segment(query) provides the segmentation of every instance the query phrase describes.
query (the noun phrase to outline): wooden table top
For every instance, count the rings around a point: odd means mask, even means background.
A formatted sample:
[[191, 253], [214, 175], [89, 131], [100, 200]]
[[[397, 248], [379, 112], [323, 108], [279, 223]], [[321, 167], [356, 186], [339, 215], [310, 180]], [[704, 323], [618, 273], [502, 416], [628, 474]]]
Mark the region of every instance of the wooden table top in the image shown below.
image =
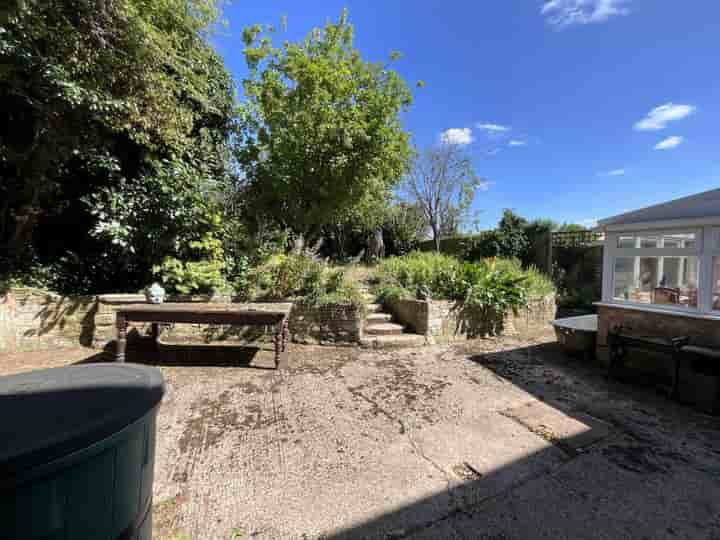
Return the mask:
[[140, 317], [144, 320], [156, 319], [162, 323], [161, 319], [166, 319], [170, 322], [181, 319], [191, 319], [195, 317], [203, 320], [207, 318], [236, 319], [241, 319], [249, 321], [265, 321], [270, 320], [279, 321], [288, 316], [290, 309], [289, 305], [278, 304], [278, 306], [268, 305], [254, 306], [250, 304], [191, 303], [170, 303], [156, 304], [144, 303], [142, 304], [130, 304], [118, 306], [115, 311], [119, 314], [132, 319]]
[[141, 311], [146, 312], [150, 311], [167, 312], [187, 311], [206, 312], [214, 312], [218, 311], [225, 312], [252, 312], [275, 313], [289, 313], [289, 304], [278, 304], [276, 308], [274, 304], [247, 304], [184, 302], [167, 302], [169, 303], [155, 304], [147, 303], [127, 304], [119, 306], [114, 311]]

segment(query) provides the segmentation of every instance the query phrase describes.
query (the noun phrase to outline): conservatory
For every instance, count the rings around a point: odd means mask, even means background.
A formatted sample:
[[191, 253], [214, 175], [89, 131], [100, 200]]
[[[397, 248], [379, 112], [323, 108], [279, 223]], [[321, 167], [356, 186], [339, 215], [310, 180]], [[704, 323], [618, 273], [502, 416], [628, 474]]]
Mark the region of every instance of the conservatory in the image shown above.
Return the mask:
[[654, 334], [669, 337], [681, 335], [698, 338], [713, 345], [720, 345], [720, 188], [634, 211], [599, 221], [598, 228], [605, 233], [602, 301], [597, 303], [599, 319], [598, 348], [601, 355], [608, 329], [620, 325], [648, 335]]

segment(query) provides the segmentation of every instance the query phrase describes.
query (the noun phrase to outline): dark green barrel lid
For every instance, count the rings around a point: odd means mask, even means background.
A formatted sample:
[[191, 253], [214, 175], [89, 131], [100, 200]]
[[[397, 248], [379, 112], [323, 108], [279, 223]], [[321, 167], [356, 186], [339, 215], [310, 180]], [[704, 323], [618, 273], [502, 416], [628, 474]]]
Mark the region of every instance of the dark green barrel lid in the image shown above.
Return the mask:
[[163, 377], [159, 370], [146, 366], [127, 364], [88, 364], [61, 368], [46, 369], [0, 378], [0, 481], [7, 481], [35, 467], [43, 465], [88, 447], [116, 433], [144, 416], [159, 404], [164, 393]]

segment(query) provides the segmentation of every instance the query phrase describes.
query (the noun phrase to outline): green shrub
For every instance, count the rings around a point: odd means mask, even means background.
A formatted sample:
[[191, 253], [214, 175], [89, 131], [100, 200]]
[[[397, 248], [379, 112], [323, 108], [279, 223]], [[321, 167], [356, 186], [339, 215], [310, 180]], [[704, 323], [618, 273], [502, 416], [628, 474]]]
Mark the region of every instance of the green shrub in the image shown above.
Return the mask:
[[556, 291], [555, 287], [551, 279], [534, 266], [532, 266], [525, 270], [527, 278], [528, 292], [530, 297], [542, 297], [554, 294]]
[[299, 302], [309, 305], [321, 306], [324, 305], [353, 305], [359, 307], [363, 307], [365, 303], [364, 297], [356, 283], [347, 279], [341, 272], [331, 270], [326, 276], [322, 283], [311, 293], [301, 298]]
[[314, 305], [341, 304], [363, 305], [363, 297], [354, 280], [348, 279], [343, 271], [331, 268], [325, 263], [305, 254], [298, 255], [274, 255], [263, 264], [255, 268], [251, 273], [250, 281], [255, 292], [260, 296], [276, 299], [293, 298], [302, 303]]
[[252, 270], [249, 257], [241, 255], [234, 258], [229, 258], [226, 262], [226, 274], [228, 279], [232, 285], [233, 290], [236, 296], [243, 300], [248, 300], [253, 296], [254, 292], [252, 277]]
[[516, 312], [521, 308], [527, 305], [528, 295], [528, 278], [522, 271], [518, 272], [513, 261], [494, 259], [486, 259], [477, 264], [465, 263], [459, 275], [454, 284], [453, 299], [463, 306], [480, 309], [490, 318], [510, 310]]
[[211, 294], [226, 288], [226, 281], [223, 274], [225, 264], [221, 261], [212, 261], [208, 260], [184, 262], [174, 258], [166, 258], [160, 266], [154, 268], [155, 272], [160, 278], [163, 284], [169, 291], [184, 294]]
[[110, 278], [113, 274], [113, 268], [110, 261], [102, 257], [87, 256], [83, 258], [72, 252], [66, 251], [63, 255], [50, 262], [42, 261], [32, 256], [21, 264], [13, 268], [6, 259], [0, 258], [0, 294], [14, 287], [28, 287], [40, 289], [66, 295], [80, 295], [95, 294], [105, 292], [133, 292], [129, 290], [116, 289], [115, 284]]
[[460, 262], [455, 258], [444, 254], [421, 252], [413, 252], [405, 256], [388, 258], [380, 263], [377, 273], [379, 284], [378, 289], [390, 286], [403, 288], [414, 297], [419, 289], [425, 289], [435, 298], [447, 298], [460, 267]]
[[384, 304], [390, 304], [398, 300], [409, 299], [414, 298], [414, 295], [406, 289], [400, 286], [386, 283], [377, 286], [374, 291], [376, 297], [378, 302]]
[[380, 264], [377, 275], [379, 282], [374, 290], [379, 300], [384, 303], [419, 296], [418, 291], [427, 290], [433, 298], [455, 301], [464, 317], [476, 319], [485, 325], [483, 332], [492, 334], [499, 328], [504, 314], [509, 310], [515, 312], [526, 306], [530, 297], [545, 296], [554, 292], [552, 281], [534, 268], [525, 270], [518, 259], [483, 259], [476, 263], [466, 262], [462, 264], [455, 258], [440, 254], [415, 252], [407, 256], [388, 259]]
[[158, 276], [169, 291], [184, 294], [210, 294], [227, 288], [227, 282], [225, 278], [226, 266], [222, 241], [211, 233], [206, 233], [199, 240], [191, 241], [188, 245], [189, 249], [188, 256], [193, 258], [186, 260], [181, 260], [174, 257], [166, 257], [161, 264], [153, 267], [153, 273]]
[[287, 298], [307, 295], [319, 287], [325, 267], [323, 263], [307, 255], [286, 255], [278, 254], [272, 256], [254, 270], [253, 275], [253, 280], [256, 288], [259, 293], [271, 298]]

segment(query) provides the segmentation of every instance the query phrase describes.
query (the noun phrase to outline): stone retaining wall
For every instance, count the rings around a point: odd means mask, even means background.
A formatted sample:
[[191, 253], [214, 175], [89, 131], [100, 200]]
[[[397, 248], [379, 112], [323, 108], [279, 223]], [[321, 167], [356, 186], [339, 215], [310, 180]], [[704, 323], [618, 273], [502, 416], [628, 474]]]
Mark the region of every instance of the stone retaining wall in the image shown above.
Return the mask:
[[15, 306], [14, 295], [8, 294], [0, 297], [0, 352], [5, 351], [11, 351], [16, 350], [16, 340], [14, 320], [15, 312]]
[[362, 309], [356, 306], [336, 305], [330, 305], [317, 307], [294, 304], [290, 314], [289, 326], [293, 342], [307, 344], [349, 344], [359, 343], [362, 337], [364, 314]]
[[[119, 306], [146, 302], [143, 294], [112, 294], [93, 297], [65, 297], [34, 289], [13, 289], [0, 298], [0, 352], [47, 350], [81, 346], [104, 349], [115, 340], [115, 311]], [[308, 344], [341, 344], [359, 343], [362, 332], [363, 314], [360, 308], [343, 305], [315, 307], [286, 303], [252, 303], [254, 309], [274, 309], [280, 306], [290, 310], [289, 324], [292, 342]], [[256, 327], [234, 327], [222, 325], [177, 324], [163, 331], [162, 341], [170, 343], [194, 343], [270, 341], [269, 329]], [[199, 302], [232, 303], [233, 299], [226, 296], [170, 296], [168, 302]], [[128, 327], [128, 338], [131, 343], [150, 335], [150, 324], [134, 323]]]
[[[46, 350], [82, 346], [104, 349], [115, 339], [115, 311], [119, 305], [145, 302], [144, 296], [137, 294], [118, 294], [93, 297], [65, 297], [33, 289], [14, 289], [0, 298], [0, 352]], [[361, 341], [364, 315], [362, 309], [352, 306], [333, 305], [317, 307], [295, 304], [291, 306], [289, 326], [293, 342], [307, 344], [355, 344]], [[451, 302], [405, 300], [396, 303], [391, 307], [396, 319], [417, 333], [447, 340], [487, 335], [491, 325], [474, 314], [458, 311]], [[178, 324], [165, 331], [161, 340], [171, 343], [194, 343], [267, 341], [269, 337], [267, 329], [210, 325]], [[530, 305], [517, 315], [508, 314], [500, 321], [494, 321], [501, 335], [535, 332], [546, 328], [555, 315], [555, 303], [552, 297], [532, 300]], [[233, 301], [230, 297], [188, 297], [174, 296], [167, 301], [229, 303]], [[131, 342], [150, 335], [150, 324], [136, 324], [130, 326], [128, 337]], [[254, 309], [277, 308], [278, 303], [253, 303]]]
[[531, 299], [527, 307], [519, 311], [517, 315], [511, 312], [495, 320], [488, 320], [479, 311], [461, 310], [453, 302], [440, 300], [423, 301], [417, 300], [402, 300], [391, 303], [389, 307], [398, 322], [407, 326], [416, 333], [446, 340], [463, 339], [486, 336], [491, 334], [504, 335], [532, 334], [546, 330], [555, 318], [556, 306], [554, 296]]
[[10, 291], [0, 299], [0, 323], [0, 351], [9, 352], [18, 351], [49, 350], [83, 345], [88, 346], [92, 345], [96, 304], [95, 297], [86, 296], [66, 297], [31, 288], [18, 288]]

